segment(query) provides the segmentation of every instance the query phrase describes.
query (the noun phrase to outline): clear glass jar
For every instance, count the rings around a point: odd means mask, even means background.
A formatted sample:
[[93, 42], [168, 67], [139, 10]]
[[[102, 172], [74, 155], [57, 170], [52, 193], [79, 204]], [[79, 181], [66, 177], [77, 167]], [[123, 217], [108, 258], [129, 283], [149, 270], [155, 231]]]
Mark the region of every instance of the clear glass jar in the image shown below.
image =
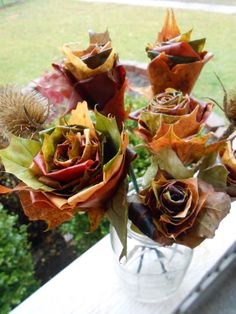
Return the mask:
[[181, 283], [187, 270], [192, 258], [193, 250], [187, 247], [181, 245], [175, 244], [171, 246], [161, 246], [147, 237], [133, 231], [130, 227], [130, 222], [128, 225], [127, 250], [127, 256], [122, 258], [119, 262], [119, 256], [122, 249], [120, 241], [115, 230], [111, 225], [110, 231], [112, 248], [114, 253], [114, 257], [116, 269], [124, 289], [137, 301], [149, 303], [157, 303], [162, 301], [165, 299], [177, 289]]

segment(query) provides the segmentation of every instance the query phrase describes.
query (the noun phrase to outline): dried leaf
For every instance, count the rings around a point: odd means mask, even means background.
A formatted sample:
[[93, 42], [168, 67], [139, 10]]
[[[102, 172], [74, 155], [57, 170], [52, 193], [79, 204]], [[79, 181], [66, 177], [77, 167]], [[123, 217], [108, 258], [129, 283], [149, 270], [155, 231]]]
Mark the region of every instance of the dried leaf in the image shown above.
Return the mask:
[[173, 178], [180, 179], [185, 179], [193, 177], [195, 169], [193, 168], [190, 169], [184, 166], [180, 159], [178, 157], [176, 153], [170, 148], [164, 148], [155, 156], [155, 160], [157, 163], [160, 169], [165, 171], [170, 174]]
[[92, 208], [87, 211], [89, 219], [90, 226], [90, 230], [91, 232], [95, 231], [101, 222], [104, 217], [105, 213], [104, 208], [95, 207], [97, 208]]
[[76, 79], [80, 81], [80, 80], [84, 80], [104, 72], [110, 71], [113, 67], [117, 59], [117, 54], [113, 48], [112, 50], [104, 63], [97, 67], [93, 69], [92, 69], [87, 65], [83, 59], [83, 55], [87, 55], [89, 48], [88, 50], [84, 52], [80, 50], [76, 51], [73, 51], [70, 46], [69, 44], [63, 46], [62, 50], [65, 55], [66, 58], [64, 64], [65, 68], [71, 72]]
[[106, 32], [100, 33], [95, 32], [92, 30], [90, 30], [88, 31], [90, 40], [90, 44], [95, 44], [103, 46], [104, 45], [108, 42], [111, 41], [110, 35], [108, 30], [104, 31]]
[[0, 185], [0, 194], [5, 194], [10, 193], [14, 190], [13, 189], [5, 187], [5, 186]]
[[137, 195], [132, 195], [128, 198], [129, 206], [129, 218], [132, 222], [133, 226], [132, 225], [133, 230], [135, 227], [139, 230], [139, 234], [140, 232], [144, 234], [150, 238], [156, 241], [158, 233], [157, 228], [153, 220], [152, 214], [148, 207], [143, 204]]
[[94, 126], [92, 121], [90, 117], [88, 107], [86, 101], [85, 101], [81, 103], [78, 103], [75, 109], [71, 111], [71, 115], [69, 121], [68, 119], [68, 124], [71, 125], [80, 125], [84, 127], [91, 129], [89, 130], [94, 130]]
[[48, 226], [47, 230], [51, 229], [72, 218], [73, 212], [71, 208], [66, 208], [62, 210], [58, 209], [43, 192], [39, 192], [24, 190], [19, 190], [18, 192], [22, 206], [26, 215], [28, 216], [30, 220], [43, 220], [47, 222]]
[[198, 121], [198, 117], [201, 110], [200, 106], [196, 106], [196, 107], [191, 113], [182, 115], [183, 116], [174, 115], [162, 114], [147, 112], [146, 111], [141, 113], [139, 118], [139, 122], [138, 129], [134, 131], [139, 137], [146, 141], [151, 141], [155, 135], [160, 136], [165, 134], [168, 130], [171, 124], [173, 128], [173, 131], [178, 137], [183, 138], [196, 134], [202, 126], [202, 120]]
[[53, 189], [45, 185], [37, 180], [33, 173], [29, 169], [34, 157], [38, 153], [41, 148], [40, 142], [28, 139], [20, 138], [12, 135], [10, 145], [6, 148], [0, 151], [0, 156], [7, 172], [13, 174], [27, 185], [32, 188], [36, 190], [41, 189], [45, 191], [52, 191]]
[[156, 135], [151, 142], [150, 141], [147, 145], [150, 149], [152, 153], [156, 154], [160, 152], [164, 148], [168, 147], [172, 148], [177, 155], [181, 162], [185, 165], [198, 162], [201, 158], [207, 156], [213, 152], [217, 152], [225, 146], [225, 142], [217, 142], [209, 143], [210, 139], [214, 139], [212, 132], [202, 136], [195, 136], [184, 139], [178, 137], [174, 132], [174, 128], [172, 124], [167, 126], [163, 124], [158, 131]]
[[174, 13], [172, 9], [171, 10], [167, 10], [164, 24], [162, 29], [161, 32], [159, 32], [156, 42], [157, 43], [165, 42], [180, 35], [180, 31], [178, 27], [176, 22]]
[[126, 195], [128, 190], [126, 181], [123, 181], [120, 185], [108, 204], [108, 210], [106, 211], [106, 215], [110, 222], [114, 227], [120, 240], [123, 247], [122, 251], [119, 258], [121, 259], [124, 256], [126, 256], [127, 250], [127, 233], [128, 211], [128, 207]]
[[228, 171], [227, 182], [227, 192], [230, 196], [235, 197], [236, 195], [236, 161], [233, 150], [231, 144], [231, 142], [229, 141], [226, 146], [224, 150], [221, 151], [221, 161]]
[[190, 41], [188, 42], [195, 51], [199, 54], [201, 54], [203, 51], [205, 45], [206, 39], [207, 38], [201, 38], [203, 39], [193, 40], [195, 41]]
[[228, 172], [224, 165], [218, 164], [216, 164], [200, 171], [198, 175], [199, 178], [205, 181], [210, 184], [216, 188], [221, 188], [226, 189]]
[[116, 149], [117, 151], [121, 145], [121, 138], [120, 133], [117, 126], [116, 119], [113, 117], [106, 117], [98, 112], [99, 111], [95, 110], [96, 121], [96, 125], [95, 126], [96, 130], [102, 133], [103, 134], [112, 141], [113, 145], [115, 145]]
[[164, 92], [166, 88], [173, 88], [181, 91], [186, 94], [190, 94], [197, 79], [203, 67], [203, 66], [214, 56], [210, 53], [205, 54], [202, 60], [194, 62], [187, 64], [177, 64], [171, 68], [169, 64], [169, 60], [165, 54], [166, 53], [162, 53], [150, 62], [148, 66], [148, 75], [150, 82], [152, 86], [153, 94], [155, 95], [159, 93]]

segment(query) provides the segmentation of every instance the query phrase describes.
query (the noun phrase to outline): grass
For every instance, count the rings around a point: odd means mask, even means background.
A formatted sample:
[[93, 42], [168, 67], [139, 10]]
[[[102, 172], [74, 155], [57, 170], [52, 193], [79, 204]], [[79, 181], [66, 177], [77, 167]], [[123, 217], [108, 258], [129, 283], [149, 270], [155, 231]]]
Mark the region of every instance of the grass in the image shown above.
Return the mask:
[[[0, 83], [9, 83], [26, 84], [31, 80], [41, 75], [45, 70], [50, 68], [52, 62], [63, 58], [58, 48], [67, 42], [80, 41], [82, 48], [87, 46], [87, 29], [93, 29], [97, 31], [104, 31], [108, 26], [114, 45], [119, 50], [121, 60], [130, 59], [144, 62], [148, 61], [144, 50], [147, 42], [153, 42], [162, 25], [166, 9], [158, 8], [96, 3], [87, 3], [74, 0], [29, 0], [22, 1], [15, 5], [0, 9], [0, 37], [1, 41], [0, 58]], [[205, 66], [193, 93], [199, 97], [211, 96], [221, 102], [223, 93], [214, 75], [214, 70], [220, 76], [227, 89], [232, 89], [235, 85], [236, 69], [235, 65], [236, 59], [235, 51], [236, 47], [235, 16], [205, 12], [179, 10], [175, 10], [177, 20], [182, 31], [194, 27], [193, 38], [207, 37], [207, 50], [213, 52], [216, 58]]]
[[[192, 2], [203, 3], [210, 4], [215, 5], [213, 4], [220, 5], [236, 5], [236, 1], [234, 0], [183, 0], [183, 2], [187, 2], [194, 3]], [[174, 1], [181, 1], [179, 0], [171, 0]]]

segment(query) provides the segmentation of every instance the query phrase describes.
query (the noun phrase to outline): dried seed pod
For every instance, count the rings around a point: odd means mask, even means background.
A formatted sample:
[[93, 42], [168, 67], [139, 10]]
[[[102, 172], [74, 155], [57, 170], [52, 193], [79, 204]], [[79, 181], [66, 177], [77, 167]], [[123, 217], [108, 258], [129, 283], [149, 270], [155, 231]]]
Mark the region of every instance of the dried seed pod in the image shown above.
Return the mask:
[[35, 136], [36, 132], [42, 129], [44, 123], [47, 118], [49, 111], [49, 105], [47, 99], [43, 97], [35, 91], [22, 91], [19, 87], [7, 85], [8, 86], [0, 86], [0, 128], [2, 132], [6, 134], [11, 133], [21, 137], [30, 138]]
[[215, 73], [216, 77], [218, 80], [222, 88], [224, 93], [223, 106], [223, 107], [217, 103], [214, 99], [212, 99], [217, 106], [223, 111], [226, 117], [229, 121], [229, 125], [228, 127], [220, 138], [220, 140], [225, 140], [229, 139], [236, 129], [236, 95], [235, 91], [232, 91], [229, 95], [225, 88], [219, 76]]
[[225, 92], [224, 103], [224, 109], [226, 116], [230, 122], [236, 125], [236, 91], [232, 91], [229, 95]]

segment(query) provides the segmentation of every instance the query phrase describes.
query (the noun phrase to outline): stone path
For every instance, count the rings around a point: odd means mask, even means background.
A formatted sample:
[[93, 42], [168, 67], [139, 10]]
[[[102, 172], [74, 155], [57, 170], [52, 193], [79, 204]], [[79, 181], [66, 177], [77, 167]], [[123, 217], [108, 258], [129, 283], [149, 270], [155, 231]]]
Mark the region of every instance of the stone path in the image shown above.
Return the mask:
[[205, 3], [189, 2], [171, 1], [149, 0], [96, 0], [84, 0], [82, 1], [89, 2], [98, 2], [109, 3], [126, 4], [140, 6], [166, 7], [185, 9], [194, 10], [199, 10], [218, 13], [231, 14], [236, 14], [236, 5], [213, 4]]

